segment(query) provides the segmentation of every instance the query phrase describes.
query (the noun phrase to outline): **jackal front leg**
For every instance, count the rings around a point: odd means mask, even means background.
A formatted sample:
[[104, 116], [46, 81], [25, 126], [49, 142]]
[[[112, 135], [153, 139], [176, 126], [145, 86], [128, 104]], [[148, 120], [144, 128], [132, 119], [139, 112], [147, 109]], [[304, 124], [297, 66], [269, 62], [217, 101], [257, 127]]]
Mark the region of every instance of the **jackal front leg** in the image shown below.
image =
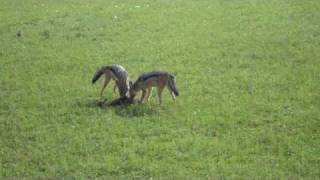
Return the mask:
[[176, 97], [173, 91], [169, 88], [168, 89], [172, 98], [175, 103], [176, 101]]
[[148, 87], [150, 88], [147, 88], [147, 92], [146, 97], [144, 101], [147, 102], [149, 101], [150, 96], [152, 89], [152, 87]]
[[141, 100], [140, 98], [140, 103], [143, 103], [143, 101], [146, 95], [146, 90], [144, 88], [142, 91]]

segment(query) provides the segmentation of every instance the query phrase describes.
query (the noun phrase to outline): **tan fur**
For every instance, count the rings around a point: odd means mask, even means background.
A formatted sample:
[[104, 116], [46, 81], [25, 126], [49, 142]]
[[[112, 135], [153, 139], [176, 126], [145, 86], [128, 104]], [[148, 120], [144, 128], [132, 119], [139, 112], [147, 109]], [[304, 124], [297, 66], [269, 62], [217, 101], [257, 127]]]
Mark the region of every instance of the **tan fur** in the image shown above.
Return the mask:
[[115, 84], [114, 85], [113, 91], [116, 92], [117, 85], [117, 81], [115, 76], [114, 75], [111, 70], [106, 70], [104, 76], [105, 77], [102, 88], [100, 93], [100, 97], [102, 100], [103, 96], [103, 92], [111, 80], [111, 79], [114, 80]]
[[132, 88], [130, 88], [130, 93], [131, 97], [134, 97], [138, 91], [142, 90], [142, 94], [140, 100], [141, 103], [148, 102], [151, 92], [153, 87], [157, 87], [157, 94], [159, 99], [159, 103], [162, 104], [162, 93], [165, 87], [168, 87], [169, 92], [175, 102], [175, 96], [171, 89], [167, 86], [169, 86], [169, 75], [164, 73], [165, 74], [158, 75], [160, 76], [151, 77], [144, 81], [136, 81]]
[[98, 68], [92, 79], [92, 83], [94, 84], [100, 77], [104, 77], [104, 78], [101, 91], [100, 92], [100, 98], [103, 99], [103, 93], [106, 87], [107, 87], [111, 80], [113, 80], [115, 85], [114, 86], [113, 91], [116, 92], [116, 89], [117, 87], [120, 97], [129, 97], [129, 83], [128, 74], [127, 72], [122, 66], [113, 64], [114, 65], [109, 65], [102, 67], [99, 70]]

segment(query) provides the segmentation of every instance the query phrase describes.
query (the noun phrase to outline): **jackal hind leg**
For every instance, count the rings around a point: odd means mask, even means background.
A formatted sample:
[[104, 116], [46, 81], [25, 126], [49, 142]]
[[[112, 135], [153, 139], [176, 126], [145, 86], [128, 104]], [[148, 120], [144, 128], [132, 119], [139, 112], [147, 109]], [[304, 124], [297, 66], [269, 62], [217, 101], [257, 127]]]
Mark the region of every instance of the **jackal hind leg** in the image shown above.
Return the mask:
[[113, 92], [116, 93], [116, 88], [117, 90], [118, 84], [116, 80], [113, 88]]
[[148, 102], [149, 100], [152, 89], [152, 87], [148, 87], [150, 88], [147, 88], [147, 92], [145, 100], [145, 102]]
[[103, 92], [104, 90], [107, 86], [111, 79], [111, 76], [107, 75], [105, 75], [105, 78], [102, 89], [101, 88], [100, 96], [101, 100], [103, 97]]
[[160, 84], [157, 89], [157, 90], [159, 101], [160, 106], [162, 103], [162, 93], [165, 86], [166, 85]]

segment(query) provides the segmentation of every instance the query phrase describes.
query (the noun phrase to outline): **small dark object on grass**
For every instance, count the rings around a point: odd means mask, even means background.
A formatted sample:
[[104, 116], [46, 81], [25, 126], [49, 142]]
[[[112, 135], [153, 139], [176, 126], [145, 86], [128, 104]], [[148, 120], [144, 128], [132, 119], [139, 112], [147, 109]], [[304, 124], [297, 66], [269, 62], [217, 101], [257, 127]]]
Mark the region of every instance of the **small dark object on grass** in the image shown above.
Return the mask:
[[22, 35], [21, 31], [18, 31], [16, 34], [17, 37], [21, 37]]
[[118, 98], [114, 100], [109, 103], [107, 103], [107, 105], [112, 106], [123, 105], [127, 105], [137, 103], [137, 101], [136, 101], [132, 98], [125, 97], [122, 97]]
[[110, 101], [112, 102], [107, 102], [107, 100], [105, 100], [98, 102], [98, 106], [102, 107], [100, 108], [104, 107], [109, 106], [114, 106], [127, 105], [134, 104], [138, 103], [138, 101], [133, 99], [134, 98], [123, 97], [119, 97], [121, 98], [118, 98], [114, 100]]

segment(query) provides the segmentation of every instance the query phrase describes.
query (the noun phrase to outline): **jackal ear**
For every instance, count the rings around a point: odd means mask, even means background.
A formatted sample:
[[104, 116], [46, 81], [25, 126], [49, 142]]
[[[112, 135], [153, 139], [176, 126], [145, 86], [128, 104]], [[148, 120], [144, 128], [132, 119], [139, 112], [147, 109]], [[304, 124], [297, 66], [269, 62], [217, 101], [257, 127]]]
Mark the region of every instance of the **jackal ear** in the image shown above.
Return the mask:
[[133, 86], [133, 82], [131, 81], [129, 81], [129, 87], [131, 88]]

